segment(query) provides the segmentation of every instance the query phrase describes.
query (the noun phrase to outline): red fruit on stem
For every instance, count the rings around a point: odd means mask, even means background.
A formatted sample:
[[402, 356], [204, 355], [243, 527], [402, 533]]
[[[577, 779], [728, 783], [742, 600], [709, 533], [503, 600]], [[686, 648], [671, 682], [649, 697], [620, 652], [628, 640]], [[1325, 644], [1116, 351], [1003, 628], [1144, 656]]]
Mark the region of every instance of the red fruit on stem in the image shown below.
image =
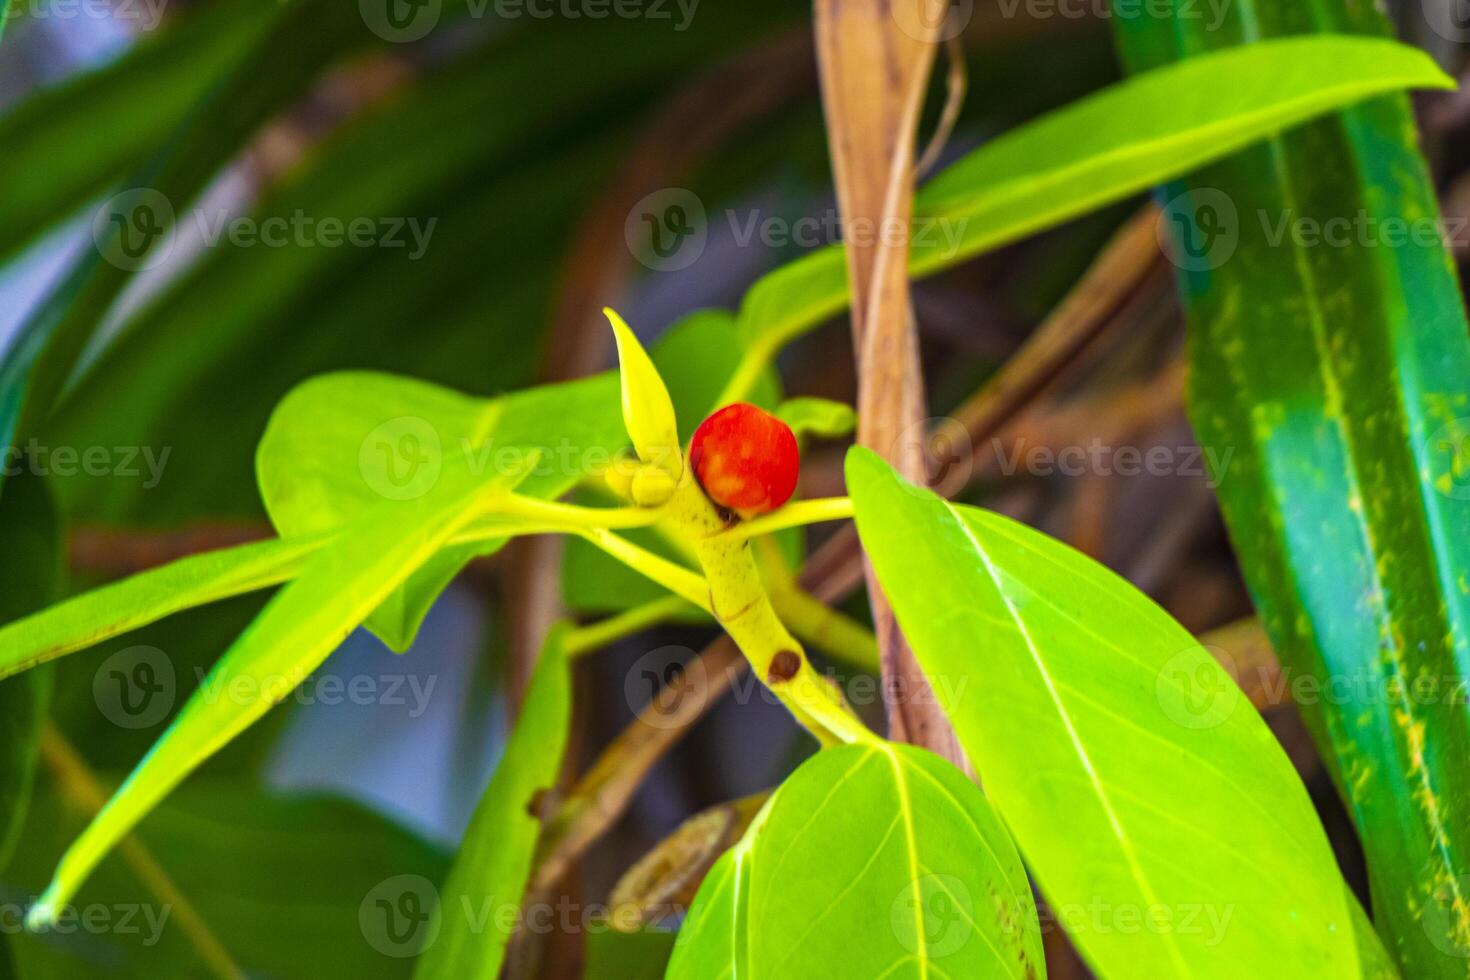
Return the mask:
[[693, 436], [690, 456], [695, 476], [711, 500], [748, 518], [771, 511], [786, 503], [795, 490], [800, 466], [797, 441], [791, 429], [783, 421], [755, 406], [745, 403], [733, 403], [717, 411], [702, 422]]

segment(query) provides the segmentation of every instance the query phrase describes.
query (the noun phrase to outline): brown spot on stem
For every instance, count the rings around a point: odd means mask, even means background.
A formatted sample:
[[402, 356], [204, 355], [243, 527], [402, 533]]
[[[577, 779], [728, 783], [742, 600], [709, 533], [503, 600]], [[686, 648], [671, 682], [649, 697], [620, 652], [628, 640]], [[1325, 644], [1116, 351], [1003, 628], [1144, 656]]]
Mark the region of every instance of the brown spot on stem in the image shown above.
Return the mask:
[[538, 788], [531, 796], [526, 807], [527, 813], [533, 818], [539, 820], [543, 819], [550, 794], [545, 788]]
[[768, 682], [774, 684], [788, 681], [795, 676], [801, 665], [801, 659], [799, 654], [791, 650], [781, 650], [773, 657], [769, 667], [767, 676]]

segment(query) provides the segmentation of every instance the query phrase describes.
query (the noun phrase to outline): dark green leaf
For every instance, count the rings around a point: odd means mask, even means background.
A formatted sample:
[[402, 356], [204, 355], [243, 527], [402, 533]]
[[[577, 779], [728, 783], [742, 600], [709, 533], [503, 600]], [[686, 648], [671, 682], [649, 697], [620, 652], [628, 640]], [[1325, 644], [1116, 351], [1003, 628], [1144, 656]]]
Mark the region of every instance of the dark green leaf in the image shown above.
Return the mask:
[[[61, 532], [56, 512], [44, 480], [25, 473], [10, 480], [0, 498], [0, 606], [0, 621], [9, 621], [43, 606], [58, 594], [60, 583]], [[43, 670], [0, 681], [0, 870], [4, 869], [16, 844], [29, 801], [36, 764], [39, 733], [45, 719], [52, 683], [51, 671]]]
[[[1464, 977], [1470, 948], [1470, 715], [1464, 694], [1470, 662], [1470, 338], [1452, 260], [1442, 244], [1435, 188], [1418, 150], [1413, 115], [1403, 96], [1374, 99], [1232, 157], [1162, 191], [1191, 328], [1190, 415], [1201, 441], [1229, 464], [1217, 476], [1224, 513], [1258, 610], [1293, 682], [1313, 678], [1323, 693], [1302, 707], [1359, 830], [1369, 869], [1373, 913], [1391, 954], [1408, 977]], [[1207, 31], [1178, 4], [1176, 17], [1117, 20], [1129, 66], [1140, 70], [1183, 58], [1188, 65], [1223, 46], [1301, 32], [1386, 35], [1390, 29], [1376, 5], [1337, 0], [1300, 4], [1245, 1], [1231, 5], [1220, 29]]]
[[570, 721], [571, 684], [569, 670], [560, 645], [565, 626], [557, 626], [546, 639], [519, 719], [496, 771], [477, 808], [444, 888], [438, 937], [429, 944], [420, 957], [414, 975], [417, 980], [497, 980], [508, 940], [519, 914], [542, 824], [535, 804], [540, 794], [556, 787]]
[[[410, 892], [430, 904], [448, 868], [448, 856], [410, 832], [352, 802], [317, 795], [279, 796], [217, 777], [183, 786], [141, 824], [137, 834], [229, 955], [250, 975], [292, 980], [318, 980], [323, 977], [407, 978], [412, 963], [402, 943], [393, 941], [384, 904], [395, 910]], [[50, 980], [88, 980], [100, 976], [124, 976], [138, 980], [209, 975], [180, 923], [181, 911], [150, 890], [121, 855], [106, 859], [75, 901], [77, 915], [101, 915], [108, 928], [15, 937], [17, 956], [25, 976]], [[26, 832], [27, 848], [2, 880], [7, 897], [34, 895], [85, 817], [49, 791], [40, 793]], [[412, 923], [400, 921], [394, 934], [402, 937]]]

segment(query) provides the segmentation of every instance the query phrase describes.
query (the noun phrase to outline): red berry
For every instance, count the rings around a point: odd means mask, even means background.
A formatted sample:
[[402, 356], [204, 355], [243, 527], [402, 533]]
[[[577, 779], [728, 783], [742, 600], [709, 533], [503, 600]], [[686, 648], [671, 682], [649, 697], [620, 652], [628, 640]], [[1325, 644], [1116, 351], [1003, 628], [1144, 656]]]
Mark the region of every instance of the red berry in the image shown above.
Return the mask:
[[702, 422], [694, 434], [691, 447], [691, 461], [695, 475], [705, 492], [715, 503], [748, 517], [772, 511], [786, 502], [795, 490], [799, 471], [799, 450], [793, 431], [783, 421], [755, 406], [744, 403], [734, 403], [718, 410]]

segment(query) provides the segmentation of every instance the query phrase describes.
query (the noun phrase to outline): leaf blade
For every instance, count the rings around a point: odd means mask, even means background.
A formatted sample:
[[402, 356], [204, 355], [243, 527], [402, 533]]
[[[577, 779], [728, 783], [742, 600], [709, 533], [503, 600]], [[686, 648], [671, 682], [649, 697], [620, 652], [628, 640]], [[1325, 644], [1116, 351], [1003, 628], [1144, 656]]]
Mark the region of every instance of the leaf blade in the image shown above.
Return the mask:
[[[953, 505], [905, 483], [871, 452], [852, 451], [847, 472], [860, 535], [910, 640], [1000, 813], [1006, 818], [1043, 890], [1055, 905], [1072, 907], [1095, 899], [1148, 914], [1191, 907], [1230, 917], [1217, 934], [1166, 928], [1160, 936], [1128, 934], [1107, 920], [1068, 923], [1082, 952], [1100, 973], [1143, 971], [1172, 976], [1235, 977], [1244, 969], [1347, 977], [1357, 969], [1345, 889], [1310, 800], [1273, 736], [1207, 651], [1157, 607], [1107, 570], [1041, 534], [987, 512]], [[973, 659], [976, 637], [987, 640], [984, 668]]]

